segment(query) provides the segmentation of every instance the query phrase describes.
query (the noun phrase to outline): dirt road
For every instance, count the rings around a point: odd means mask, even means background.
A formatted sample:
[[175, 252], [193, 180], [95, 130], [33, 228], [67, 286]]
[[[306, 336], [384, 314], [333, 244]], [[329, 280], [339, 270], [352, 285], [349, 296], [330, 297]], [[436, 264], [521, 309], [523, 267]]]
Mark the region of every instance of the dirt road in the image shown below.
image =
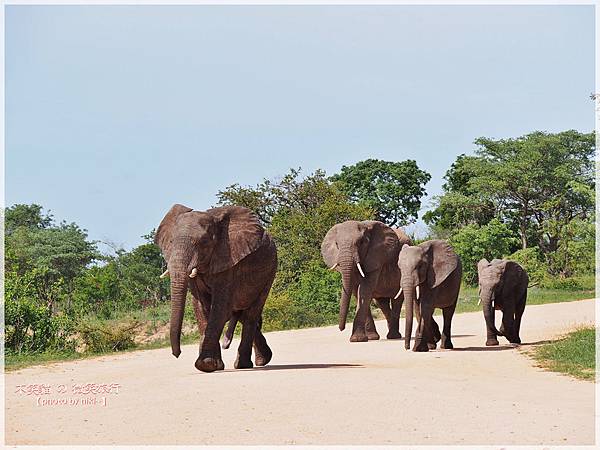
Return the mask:
[[[521, 351], [507, 346], [484, 348], [485, 328], [481, 312], [456, 315], [453, 325], [455, 350], [415, 353], [403, 350], [403, 341], [374, 341], [367, 343], [348, 343], [349, 329], [342, 333], [333, 327], [266, 334], [275, 355], [270, 365], [261, 369], [233, 370], [237, 341], [224, 354], [226, 371], [210, 374], [198, 372], [194, 367], [198, 346], [186, 345], [179, 359], [174, 359], [167, 348], [25, 369], [6, 374], [6, 444], [394, 444], [594, 444], [594, 384], [537, 369]], [[594, 321], [594, 300], [527, 307], [523, 320], [522, 342], [531, 343], [554, 337], [581, 324]], [[118, 394], [72, 395], [71, 386], [85, 383], [118, 384]], [[40, 396], [17, 393], [17, 385], [48, 384], [54, 393]], [[38, 405], [38, 399], [67, 399], [80, 398], [78, 405]], [[385, 337], [385, 323], [377, 322], [378, 331]], [[81, 404], [82, 398], [95, 399], [99, 404]], [[55, 390], [63, 384], [68, 390], [60, 395]]]

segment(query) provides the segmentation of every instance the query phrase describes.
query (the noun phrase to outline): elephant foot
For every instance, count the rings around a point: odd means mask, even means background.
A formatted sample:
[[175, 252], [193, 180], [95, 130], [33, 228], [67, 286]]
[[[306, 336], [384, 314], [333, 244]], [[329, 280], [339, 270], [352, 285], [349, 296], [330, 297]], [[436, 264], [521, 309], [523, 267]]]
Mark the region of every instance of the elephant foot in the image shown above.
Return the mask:
[[397, 331], [389, 331], [387, 334], [386, 338], [389, 340], [401, 339], [402, 337], [401, 333]]
[[221, 358], [213, 358], [209, 357], [201, 358], [199, 357], [195, 363], [195, 367], [199, 370], [205, 372], [213, 372], [219, 370], [224, 370], [224, 364]]
[[368, 340], [379, 340], [380, 338], [379, 334], [376, 332], [368, 332], [367, 335]]
[[435, 350], [437, 348], [437, 344], [435, 342], [433, 343], [429, 342], [428, 344], [427, 342], [427, 346], [429, 350]]
[[368, 336], [365, 334], [357, 334], [359, 333], [351, 335], [350, 340], [350, 342], [368, 342]]
[[268, 352], [263, 351], [260, 353], [257, 352], [255, 358], [255, 362], [256, 366], [263, 366], [267, 365], [270, 361], [272, 357], [272, 353], [270, 349], [268, 349]]
[[442, 340], [441, 346], [439, 346], [443, 349], [452, 349], [454, 348], [453, 344], [450, 339], [445, 339], [447, 340]]
[[488, 339], [487, 338], [485, 346], [498, 346], [499, 344], [498, 340], [496, 339]]
[[247, 358], [241, 359], [239, 355], [234, 364], [234, 368], [237, 369], [244, 369], [253, 368], [253, 364], [250, 358], [245, 359]]
[[521, 339], [518, 337], [514, 338], [509, 339], [509, 342], [512, 344], [521, 344]]
[[428, 352], [429, 350], [429, 346], [430, 344], [423, 341], [421, 341], [421, 342], [417, 344], [416, 341], [412, 351], [417, 352]]

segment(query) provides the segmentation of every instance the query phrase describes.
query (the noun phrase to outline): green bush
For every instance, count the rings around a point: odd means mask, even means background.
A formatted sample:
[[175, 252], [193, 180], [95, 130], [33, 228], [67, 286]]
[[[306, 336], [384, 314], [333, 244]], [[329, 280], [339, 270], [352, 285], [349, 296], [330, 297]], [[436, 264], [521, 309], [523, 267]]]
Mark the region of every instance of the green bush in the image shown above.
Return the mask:
[[78, 332], [87, 352], [99, 353], [124, 350], [135, 347], [134, 339], [136, 332], [142, 325], [139, 321], [133, 320], [123, 322], [107, 321], [89, 321], [83, 322], [76, 328]]
[[454, 249], [461, 259], [463, 268], [463, 281], [471, 286], [477, 283], [477, 262], [483, 258], [490, 260], [497, 258], [502, 258], [504, 255], [511, 254], [518, 242], [509, 228], [497, 219], [493, 219], [486, 225], [481, 226], [475, 225], [469, 225], [462, 228], [452, 235], [449, 240]]
[[302, 272], [299, 280], [295, 285], [291, 287], [289, 293], [295, 304], [300, 308], [304, 308], [318, 313], [319, 319], [314, 325], [328, 324], [336, 321], [339, 313], [339, 303], [341, 284], [341, 278], [338, 272], [332, 271], [328, 269], [320, 262], [313, 261], [308, 267], [306, 271]]
[[577, 276], [564, 278], [558, 277], [546, 277], [540, 284], [541, 287], [548, 289], [579, 291], [595, 291], [595, 279], [593, 275], [589, 275], [587, 276]]
[[529, 277], [529, 283], [532, 284], [543, 285], [545, 280], [548, 278], [548, 268], [538, 247], [529, 247], [531, 248], [521, 249], [508, 256], [507, 259], [514, 261], [521, 265], [526, 271]]
[[8, 295], [5, 302], [5, 344], [8, 352], [38, 352], [48, 350], [71, 350], [75, 344], [69, 338], [73, 330], [72, 320], [64, 314], [53, 315], [50, 308], [38, 304], [30, 299], [20, 299], [16, 300]]

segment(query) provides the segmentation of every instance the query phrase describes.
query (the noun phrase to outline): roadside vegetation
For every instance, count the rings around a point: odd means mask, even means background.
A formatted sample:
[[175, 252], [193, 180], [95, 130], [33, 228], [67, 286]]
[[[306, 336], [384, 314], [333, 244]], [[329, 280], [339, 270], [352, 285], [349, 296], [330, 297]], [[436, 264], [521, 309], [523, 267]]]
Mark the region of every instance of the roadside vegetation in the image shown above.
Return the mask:
[[[432, 238], [448, 239], [463, 261], [464, 281], [457, 311], [477, 311], [476, 264], [479, 259], [510, 258], [523, 265], [531, 277], [528, 304], [568, 301], [594, 297], [594, 135], [570, 131], [554, 134], [536, 132], [514, 139], [477, 139], [475, 156], [460, 155], [446, 173], [443, 191], [423, 218], [430, 228], [429, 236], [418, 236], [417, 242]], [[77, 224], [58, 221], [40, 205], [17, 204], [5, 209], [5, 344], [7, 369], [39, 362], [160, 346], [167, 343], [169, 311], [169, 281], [158, 278], [166, 266], [154, 241], [154, 230], [141, 230], [145, 243], [130, 250], [116, 248], [104, 254]], [[254, 211], [277, 242], [279, 264], [277, 276], [263, 314], [264, 331], [321, 326], [337, 323], [340, 283], [339, 274], [326, 269], [320, 254], [320, 243], [330, 226], [346, 220], [378, 219], [392, 226], [405, 226], [416, 221], [430, 176], [412, 160], [391, 162], [369, 159], [341, 169], [330, 177], [320, 170], [305, 175], [295, 168], [277, 179], [266, 179], [254, 186], [230, 185], [217, 193], [217, 205], [243, 205]], [[198, 338], [190, 302], [187, 302], [183, 340]]]
[[530, 354], [537, 362], [539, 366], [549, 370], [566, 374], [581, 379], [591, 381], [595, 381], [596, 340], [595, 329], [592, 327], [586, 327], [575, 331], [556, 341], [541, 345], [533, 350]]

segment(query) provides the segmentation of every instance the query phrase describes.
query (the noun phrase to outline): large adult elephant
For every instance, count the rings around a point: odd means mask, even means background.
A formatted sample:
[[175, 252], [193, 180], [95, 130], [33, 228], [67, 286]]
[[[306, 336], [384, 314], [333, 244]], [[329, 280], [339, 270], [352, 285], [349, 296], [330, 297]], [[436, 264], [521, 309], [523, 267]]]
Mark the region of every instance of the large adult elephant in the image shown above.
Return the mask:
[[[486, 323], [487, 333], [486, 346], [500, 345], [497, 339], [498, 335], [506, 337], [510, 343], [521, 344], [520, 331], [521, 319], [525, 308], [529, 278], [527, 274], [523, 268], [515, 262], [501, 259], [495, 259], [490, 262], [483, 258], [477, 265], [478, 271], [479, 294]], [[501, 310], [503, 314], [501, 329], [497, 330], [495, 326], [495, 310]]]
[[[387, 339], [400, 339], [399, 320], [403, 297], [393, 299], [398, 290], [400, 281], [400, 273], [397, 262], [400, 243], [397, 232], [380, 221], [347, 221], [335, 225], [328, 231], [322, 243], [321, 252], [326, 265], [342, 274], [342, 288], [339, 317], [339, 329], [344, 331], [351, 297], [353, 294], [357, 299], [357, 311], [353, 324], [350, 342], [362, 342], [379, 339], [370, 309], [370, 303], [373, 298], [386, 317], [388, 328]], [[404, 233], [398, 232], [408, 239]]]
[[249, 209], [236, 206], [217, 207], [203, 212], [176, 203], [166, 214], [156, 232], [155, 242], [159, 245], [167, 263], [167, 272], [171, 281], [171, 302], [170, 339], [172, 352], [177, 358], [180, 354], [180, 339], [187, 289], [191, 290], [197, 320], [203, 338], [195, 365], [197, 369], [207, 372], [224, 369], [219, 343], [219, 339], [226, 321], [233, 316], [241, 320], [243, 327], [235, 368], [249, 368], [253, 366], [251, 358], [253, 344], [255, 353], [255, 363], [259, 366], [266, 365], [272, 357], [272, 353], [260, 329], [262, 310], [276, 273], [277, 255], [275, 244], [270, 236], [259, 223], [257, 218]]
[[[406, 301], [405, 349], [410, 349], [413, 320], [413, 308], [416, 304], [417, 318], [419, 322], [413, 351], [427, 351], [431, 348], [435, 348], [437, 340], [441, 339], [441, 347], [447, 349], [454, 348], [451, 339], [451, 323], [459, 293], [462, 274], [462, 267], [460, 259], [449, 244], [442, 240], [431, 240], [415, 246], [404, 245], [399, 254], [398, 263], [401, 273], [401, 288], [398, 294], [403, 295]], [[441, 337], [437, 325], [433, 319], [433, 312], [436, 307], [442, 309], [444, 321], [443, 330]]]

